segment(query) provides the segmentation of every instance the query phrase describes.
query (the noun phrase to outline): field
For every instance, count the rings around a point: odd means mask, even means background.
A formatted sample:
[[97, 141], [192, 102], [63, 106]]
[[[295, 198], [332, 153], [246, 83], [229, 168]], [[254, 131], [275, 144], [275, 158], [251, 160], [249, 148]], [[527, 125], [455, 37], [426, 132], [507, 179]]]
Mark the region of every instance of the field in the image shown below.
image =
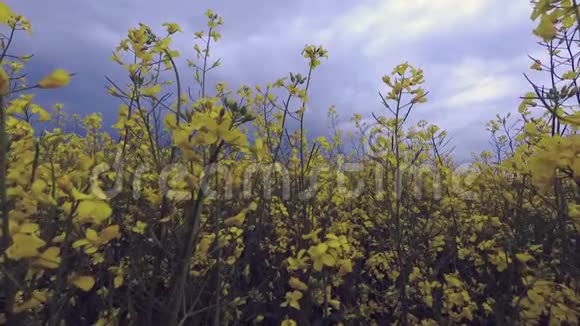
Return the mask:
[[[26, 65], [37, 58], [14, 51], [14, 45], [33, 31], [29, 21], [0, 1], [0, 236], [0, 324], [15, 325], [426, 325], [579, 325], [580, 304], [580, 88], [580, 18], [575, 0], [540, 0], [533, 3], [534, 34], [547, 59], [531, 59], [530, 69], [543, 75], [547, 84], [529, 79], [530, 88], [514, 111], [487, 124], [493, 147], [475, 156], [468, 166], [455, 163], [448, 132], [426, 121], [410, 123], [415, 110], [430, 99], [423, 70], [405, 61], [384, 76], [379, 98], [385, 109], [368, 117], [355, 113], [350, 121], [357, 134], [346, 133], [333, 123], [338, 115], [336, 108], [328, 109], [328, 136], [312, 137], [305, 127], [311, 87], [320, 65], [331, 55], [320, 45], [306, 45], [303, 50], [304, 69], [274, 82], [231, 90], [225, 83], [209, 84], [207, 76], [221, 65], [210, 55], [225, 22], [219, 14], [208, 9], [202, 30], [195, 34], [188, 71], [175, 62], [184, 60], [172, 46], [172, 38], [183, 31], [176, 22], [150, 27], [141, 23], [123, 35], [110, 60], [126, 71], [128, 83], [108, 79], [108, 94], [119, 101], [116, 124], [105, 126], [100, 113], [76, 116], [57, 103], [49, 107], [35, 102], [36, 92], [54, 92], [75, 83], [75, 75], [65, 69], [47, 70], [43, 79], [29, 80]], [[184, 74], [194, 74], [195, 85], [185, 85]]]

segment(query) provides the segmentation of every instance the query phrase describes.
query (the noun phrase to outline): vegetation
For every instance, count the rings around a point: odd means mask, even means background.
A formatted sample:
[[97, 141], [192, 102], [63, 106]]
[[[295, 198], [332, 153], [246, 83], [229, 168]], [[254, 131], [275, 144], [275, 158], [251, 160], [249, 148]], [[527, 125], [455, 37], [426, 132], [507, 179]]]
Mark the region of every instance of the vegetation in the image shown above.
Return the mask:
[[[356, 325], [523, 324], [578, 325], [580, 309], [580, 157], [579, 28], [575, 0], [542, 0], [535, 2], [533, 17], [547, 59], [533, 59], [531, 68], [544, 74], [550, 84], [542, 85], [529, 79], [531, 92], [525, 95], [516, 114], [498, 117], [487, 125], [495, 147], [478, 155], [468, 169], [459, 171], [451, 156], [446, 132], [426, 122], [408, 123], [415, 107], [428, 100], [422, 70], [404, 62], [384, 76], [380, 99], [385, 111], [366, 118], [356, 113], [351, 120], [358, 133], [345, 134], [333, 124], [328, 137], [309, 138], [304, 126], [310, 85], [327, 52], [320, 46], [305, 46], [306, 73], [293, 73], [272, 83], [230, 91], [226, 84], [208, 85], [206, 76], [220, 64], [212, 58], [211, 45], [219, 40], [223, 18], [208, 10], [206, 28], [195, 35], [195, 56], [186, 72], [177, 68], [179, 53], [171, 48], [171, 36], [182, 31], [177, 24], [167, 23], [157, 33], [143, 24], [132, 29], [116, 49], [111, 59], [127, 71], [127, 83], [108, 79], [109, 91], [120, 103], [114, 131], [102, 127], [100, 114], [69, 117], [58, 103], [50, 111], [35, 103], [31, 91], [59, 88], [75, 81], [67, 71], [58, 69], [40, 81], [29, 83], [22, 71], [30, 56], [11, 53], [11, 46], [22, 31], [31, 31], [29, 22], [0, 2], [0, 22], [3, 26], [0, 79], [0, 214], [2, 221], [0, 248], [0, 320], [11, 325]], [[193, 71], [197, 85], [184, 85], [181, 75]], [[63, 132], [70, 125], [83, 127], [83, 133]], [[335, 122], [339, 113], [331, 107], [328, 120]]]

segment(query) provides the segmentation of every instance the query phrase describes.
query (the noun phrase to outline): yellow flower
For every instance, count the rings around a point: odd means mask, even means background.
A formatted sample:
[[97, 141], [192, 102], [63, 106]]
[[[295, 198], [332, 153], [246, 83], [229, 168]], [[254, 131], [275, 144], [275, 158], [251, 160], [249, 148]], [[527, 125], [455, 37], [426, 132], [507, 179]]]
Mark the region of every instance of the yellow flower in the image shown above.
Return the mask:
[[26, 223], [18, 224], [11, 221], [10, 220], [9, 226], [9, 230], [11, 235], [14, 235], [18, 233], [26, 234], [31, 235], [37, 234], [39, 230], [39, 225], [36, 223]]
[[78, 288], [86, 292], [91, 290], [96, 282], [92, 276], [84, 276], [73, 273], [69, 278], [69, 282]]
[[103, 263], [105, 258], [103, 254], [99, 252], [95, 252], [97, 253], [92, 254], [92, 264], [94, 265], [98, 265], [102, 263]]
[[61, 233], [53, 238], [52, 241], [54, 243], [60, 243], [64, 242], [64, 241], [66, 237], [66, 233], [64, 232]]
[[2, 67], [0, 67], [0, 95], [5, 95], [8, 93], [10, 84], [9, 76], [8, 75]]
[[463, 284], [462, 281], [453, 275], [449, 274], [445, 274], [444, 277], [448, 285], [452, 287], [461, 288]]
[[95, 230], [88, 228], [85, 233], [85, 238], [78, 240], [73, 243], [73, 248], [77, 248], [84, 247], [84, 252], [87, 254], [93, 254], [97, 252], [100, 247], [106, 244], [113, 239], [120, 237], [119, 225], [113, 225], [103, 229], [98, 235]]
[[240, 227], [242, 226], [244, 221], [246, 217], [246, 212], [247, 211], [243, 210], [242, 211], [234, 216], [227, 218], [224, 222], [224, 223], [226, 226], [230, 226], [234, 225]]
[[308, 290], [308, 286], [299, 279], [300, 278], [295, 277], [291, 277], [289, 281], [289, 284], [292, 289], [297, 290], [305, 291]]
[[302, 236], [302, 239], [306, 240], [310, 239], [311, 240], [315, 243], [319, 243], [320, 241], [318, 235], [322, 230], [323, 229], [319, 228], [315, 230], [314, 229], [311, 233]]
[[156, 98], [157, 94], [161, 91], [161, 86], [158, 84], [155, 85], [150, 87], [144, 88], [141, 89], [141, 94], [146, 97]]
[[9, 6], [4, 3], [0, 3], [0, 23], [6, 24], [14, 15], [14, 14], [10, 8]]
[[14, 304], [12, 311], [17, 314], [28, 310], [33, 309], [41, 305], [48, 300], [47, 291], [45, 290], [34, 290], [31, 296], [28, 300]]
[[417, 267], [413, 267], [413, 269], [411, 273], [409, 275], [409, 280], [410, 282], [414, 282], [416, 280], [421, 278], [421, 272], [419, 268]]
[[30, 258], [35, 257], [39, 255], [38, 249], [46, 244], [43, 240], [35, 236], [21, 233], [18, 233], [13, 236], [13, 244], [5, 251], [8, 257], [14, 260], [18, 260], [22, 258]]
[[294, 271], [304, 269], [308, 267], [308, 257], [305, 257], [306, 250], [303, 249], [298, 252], [298, 254], [296, 258], [292, 257], [288, 258], [288, 265], [289, 263], [288, 270], [290, 271]]
[[116, 288], [118, 288], [123, 285], [124, 279], [123, 275], [117, 275], [114, 279], [114, 287]]
[[60, 248], [56, 247], [48, 247], [34, 262], [33, 260], [32, 265], [38, 267], [42, 267], [50, 269], [57, 269], [61, 262], [61, 257], [59, 257], [60, 253]]
[[162, 26], [166, 27], [167, 31], [169, 34], [173, 34], [177, 32], [182, 32], [182, 31], [179, 25], [175, 23], [163, 23]]
[[144, 234], [147, 225], [148, 224], [141, 221], [137, 221], [136, 225], [132, 228], [132, 231], [140, 234]]
[[328, 249], [328, 245], [325, 243], [321, 243], [317, 245], [309, 248], [308, 252], [313, 262], [314, 269], [317, 271], [321, 271], [324, 265], [329, 266], [334, 266], [337, 260], [331, 255], [327, 253]]
[[282, 321], [281, 326], [297, 326], [296, 320], [295, 322], [293, 319], [284, 319], [286, 320]]
[[509, 263], [511, 263], [511, 258], [502, 250], [500, 250], [495, 254], [490, 255], [489, 259], [492, 264], [495, 265], [498, 272], [501, 272], [506, 270]]
[[87, 222], [96, 224], [100, 224], [108, 218], [112, 214], [112, 210], [106, 202], [97, 200], [84, 200], [80, 202], [77, 210], [79, 222]]
[[48, 121], [51, 119], [51, 115], [48, 112], [38, 105], [34, 104], [32, 104], [31, 107], [31, 112], [34, 114], [38, 114], [38, 121], [41, 122]]
[[62, 69], [57, 69], [51, 73], [51, 74], [39, 81], [38, 86], [44, 89], [51, 89], [63, 87], [70, 83], [70, 74], [66, 71]]
[[344, 274], [351, 273], [353, 269], [352, 262], [350, 259], [342, 259], [338, 261], [338, 265], [340, 266], [339, 272], [340, 274]]
[[120, 227], [117, 225], [112, 225], [100, 231], [99, 239], [100, 243], [105, 244], [109, 242], [110, 240], [121, 237], [120, 236]]
[[298, 310], [300, 309], [299, 299], [300, 300], [303, 296], [303, 294], [299, 291], [294, 290], [296, 291], [288, 292], [286, 294], [286, 300], [279, 306], [284, 307], [290, 306]]
[[517, 260], [524, 264], [528, 262], [529, 261], [534, 259], [534, 257], [527, 253], [517, 253], [516, 256]]
[[337, 299], [332, 299], [332, 288], [329, 286], [327, 286], [326, 289], [326, 299], [330, 306], [336, 310], [339, 310], [340, 308], [340, 301]]
[[345, 251], [349, 251], [350, 250], [350, 246], [347, 239], [343, 234], [339, 237], [333, 234], [327, 234], [326, 237], [327, 241], [326, 242], [329, 247], [337, 249], [342, 247]]

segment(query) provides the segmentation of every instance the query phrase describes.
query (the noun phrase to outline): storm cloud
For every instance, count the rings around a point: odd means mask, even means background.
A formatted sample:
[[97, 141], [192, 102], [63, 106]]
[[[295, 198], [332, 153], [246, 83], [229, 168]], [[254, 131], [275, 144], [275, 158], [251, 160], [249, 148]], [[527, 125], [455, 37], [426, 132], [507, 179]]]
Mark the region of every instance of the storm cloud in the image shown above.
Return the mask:
[[109, 61], [110, 54], [129, 29], [141, 22], [158, 29], [164, 21], [179, 23], [185, 32], [175, 38], [174, 46], [181, 52], [180, 64], [185, 67], [186, 58], [193, 58], [193, 33], [205, 27], [204, 11], [211, 8], [224, 18], [223, 37], [215, 47], [215, 57], [222, 57], [223, 65], [212, 76], [212, 80], [226, 81], [231, 87], [268, 83], [293, 72], [306, 72], [306, 63], [300, 53], [305, 44], [323, 45], [329, 52], [329, 57], [315, 73], [311, 90], [311, 101], [307, 117], [313, 134], [326, 134], [325, 118], [328, 107], [335, 105], [342, 120], [341, 126], [348, 131], [350, 118], [355, 111], [365, 116], [383, 111], [377, 92], [382, 90], [381, 77], [390, 72], [396, 64], [405, 61], [425, 70], [426, 88], [430, 91], [429, 102], [416, 108], [414, 121], [425, 119], [449, 131], [456, 146], [455, 156], [460, 160], [468, 158], [469, 154], [486, 148], [488, 139], [484, 124], [498, 113], [515, 111], [519, 96], [529, 89], [522, 74], [531, 65], [527, 55], [538, 51], [531, 33], [533, 26], [529, 18], [531, 7], [527, 1], [483, 0], [454, 0], [272, 1], [195, 1], [171, 0], [166, 2], [135, 0], [74, 1], [70, 0], [8, 0], [8, 5], [31, 20], [34, 34], [30, 37], [22, 35], [16, 45], [17, 51], [36, 54], [29, 67], [31, 78], [39, 77], [48, 70], [58, 67], [77, 73], [71, 87], [39, 96], [44, 101], [64, 103], [67, 111], [76, 113], [102, 112], [106, 123], [113, 123], [118, 102], [106, 94], [104, 75], [122, 79], [122, 69]]

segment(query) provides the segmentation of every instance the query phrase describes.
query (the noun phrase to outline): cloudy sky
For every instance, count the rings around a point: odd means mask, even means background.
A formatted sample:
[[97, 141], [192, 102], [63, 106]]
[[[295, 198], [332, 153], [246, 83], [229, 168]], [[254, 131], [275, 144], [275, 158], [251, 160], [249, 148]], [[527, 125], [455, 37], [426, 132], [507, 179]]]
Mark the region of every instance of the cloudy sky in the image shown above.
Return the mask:
[[430, 102], [416, 108], [414, 120], [425, 119], [448, 130], [454, 139], [456, 157], [461, 160], [468, 158], [470, 152], [484, 149], [489, 144], [484, 124], [496, 114], [516, 111], [519, 96], [529, 89], [522, 75], [531, 64], [526, 55], [537, 53], [538, 49], [531, 34], [534, 25], [529, 19], [531, 7], [527, 0], [352, 0], [285, 1], [171, 0], [163, 2], [147, 0], [115, 0], [89, 1], [67, 0], [7, 0], [12, 9], [28, 17], [33, 25], [34, 36], [21, 35], [16, 44], [16, 51], [35, 54], [30, 70], [31, 80], [54, 68], [61, 67], [78, 74], [69, 88], [41, 95], [42, 101], [63, 102], [68, 111], [82, 113], [102, 111], [106, 123], [112, 124], [116, 115], [117, 102], [106, 94], [104, 75], [123, 80], [122, 68], [109, 61], [110, 53], [130, 28], [142, 22], [156, 28], [166, 21], [179, 23], [185, 32], [175, 40], [175, 45], [182, 55], [182, 62], [193, 57], [193, 32], [205, 27], [204, 13], [209, 7], [224, 17], [223, 38], [215, 49], [216, 55], [222, 58], [223, 64], [212, 76], [233, 86], [263, 84], [293, 72], [306, 72], [306, 63], [300, 54], [305, 43], [322, 44], [329, 52], [329, 57], [314, 75], [308, 119], [310, 126], [317, 134], [325, 134], [327, 108], [334, 104], [343, 121], [342, 127], [349, 131], [349, 120], [354, 111], [366, 116], [383, 111], [377, 92], [382, 90], [381, 77], [399, 63], [406, 61], [424, 70]]

